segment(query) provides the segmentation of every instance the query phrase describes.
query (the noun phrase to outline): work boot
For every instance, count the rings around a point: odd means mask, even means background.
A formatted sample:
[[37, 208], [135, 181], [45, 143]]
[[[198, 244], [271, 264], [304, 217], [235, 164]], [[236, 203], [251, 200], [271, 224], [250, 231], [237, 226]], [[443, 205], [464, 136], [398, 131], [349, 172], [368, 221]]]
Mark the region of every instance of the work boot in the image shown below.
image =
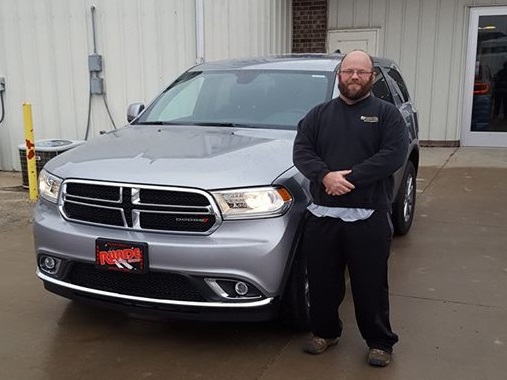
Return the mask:
[[327, 338], [323, 338], [313, 335], [311, 335], [308, 339], [303, 346], [303, 350], [307, 353], [314, 355], [322, 354], [328, 347], [336, 345], [339, 341], [339, 337], [326, 339]]
[[384, 367], [390, 364], [392, 357], [393, 356], [389, 353], [379, 349], [373, 348], [369, 350], [368, 359], [367, 358], [368, 363], [372, 366], [380, 367]]

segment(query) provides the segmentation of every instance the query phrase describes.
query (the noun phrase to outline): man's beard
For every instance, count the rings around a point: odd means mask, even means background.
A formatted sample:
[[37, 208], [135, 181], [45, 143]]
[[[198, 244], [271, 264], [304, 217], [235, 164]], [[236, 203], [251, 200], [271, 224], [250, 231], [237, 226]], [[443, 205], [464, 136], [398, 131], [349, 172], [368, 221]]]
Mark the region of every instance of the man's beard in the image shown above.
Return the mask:
[[[353, 100], [358, 100], [366, 96], [370, 92], [373, 85], [373, 79], [371, 79], [365, 83], [357, 82], [346, 83], [339, 79], [338, 87], [341, 95], [348, 99]], [[359, 88], [353, 90], [348, 88], [348, 84], [352, 83], [359, 86]]]

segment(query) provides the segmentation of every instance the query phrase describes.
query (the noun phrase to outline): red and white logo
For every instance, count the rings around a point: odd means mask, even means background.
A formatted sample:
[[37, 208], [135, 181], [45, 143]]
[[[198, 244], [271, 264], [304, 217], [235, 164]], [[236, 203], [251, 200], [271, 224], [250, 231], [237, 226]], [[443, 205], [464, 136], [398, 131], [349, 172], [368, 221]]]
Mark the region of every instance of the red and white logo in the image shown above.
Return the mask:
[[98, 261], [100, 265], [116, 265], [120, 269], [125, 269], [132, 270], [134, 267], [130, 264], [142, 262], [141, 250], [138, 248], [126, 248], [124, 249], [118, 249], [106, 251], [98, 251]]

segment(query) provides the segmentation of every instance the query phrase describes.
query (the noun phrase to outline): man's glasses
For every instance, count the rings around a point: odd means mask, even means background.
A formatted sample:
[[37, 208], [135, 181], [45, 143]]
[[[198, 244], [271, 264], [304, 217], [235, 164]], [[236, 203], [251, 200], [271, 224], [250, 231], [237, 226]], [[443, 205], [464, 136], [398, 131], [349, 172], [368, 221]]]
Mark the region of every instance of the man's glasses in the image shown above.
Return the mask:
[[340, 70], [339, 73], [346, 77], [350, 77], [354, 75], [354, 73], [358, 75], [361, 78], [365, 78], [370, 75], [374, 74], [375, 73], [371, 71], [361, 70], [356, 70], [349, 69], [345, 70]]

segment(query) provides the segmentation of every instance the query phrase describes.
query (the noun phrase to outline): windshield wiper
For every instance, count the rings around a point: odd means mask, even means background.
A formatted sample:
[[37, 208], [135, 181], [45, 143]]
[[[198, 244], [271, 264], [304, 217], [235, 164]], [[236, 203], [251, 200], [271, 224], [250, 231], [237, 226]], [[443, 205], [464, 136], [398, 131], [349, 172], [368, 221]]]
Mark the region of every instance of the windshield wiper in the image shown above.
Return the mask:
[[178, 123], [170, 121], [144, 121], [140, 122], [137, 122], [131, 125], [179, 125], [182, 123]]
[[220, 127], [233, 128], [260, 128], [256, 125], [241, 123], [225, 122], [209, 122], [191, 121], [193, 122], [187, 121], [143, 121], [132, 124], [135, 125], [181, 125], [204, 126]]
[[251, 124], [240, 123], [226, 122], [193, 122], [188, 124], [191, 124], [189, 125], [210, 126], [224, 127], [233, 128], [258, 128], [258, 126]]

